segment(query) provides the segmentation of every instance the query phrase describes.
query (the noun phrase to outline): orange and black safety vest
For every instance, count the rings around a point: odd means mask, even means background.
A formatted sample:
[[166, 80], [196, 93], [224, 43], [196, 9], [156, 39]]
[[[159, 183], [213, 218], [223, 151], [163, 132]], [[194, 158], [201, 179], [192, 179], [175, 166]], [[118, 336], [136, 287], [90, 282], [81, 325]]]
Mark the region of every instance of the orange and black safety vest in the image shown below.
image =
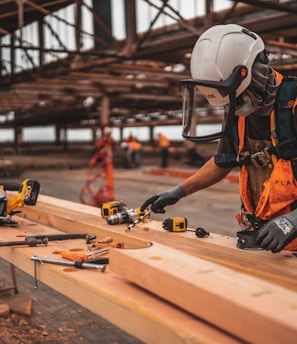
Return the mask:
[[[285, 77], [275, 71], [280, 86], [278, 92], [276, 104], [270, 115], [270, 128], [272, 140], [272, 146], [268, 150], [271, 157], [272, 171], [270, 176], [263, 184], [264, 187], [256, 207], [253, 206], [249, 182], [249, 174], [247, 166], [252, 158], [245, 150], [244, 144], [245, 130], [245, 117], [239, 117], [237, 126], [238, 134], [238, 141], [240, 161], [239, 188], [244, 211], [252, 214], [264, 221], [267, 221], [281, 215], [287, 214], [293, 210], [291, 206], [297, 207], [297, 134], [294, 129], [293, 116], [297, 103], [296, 97], [297, 83], [297, 78]], [[295, 240], [285, 248], [291, 250], [297, 249], [297, 240]]]

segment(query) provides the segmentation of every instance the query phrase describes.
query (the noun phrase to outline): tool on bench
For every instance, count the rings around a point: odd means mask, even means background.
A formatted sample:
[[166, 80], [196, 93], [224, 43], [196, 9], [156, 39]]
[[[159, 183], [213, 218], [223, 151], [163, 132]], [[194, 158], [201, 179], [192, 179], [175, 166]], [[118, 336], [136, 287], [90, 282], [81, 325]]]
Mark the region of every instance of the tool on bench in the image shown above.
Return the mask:
[[196, 228], [195, 230], [189, 229], [187, 227], [187, 219], [184, 217], [171, 217], [173, 218], [168, 218], [163, 221], [162, 225], [163, 229], [164, 229], [170, 232], [184, 232], [186, 231], [195, 232], [196, 236], [200, 238], [204, 237], [209, 235], [209, 234], [204, 228], [200, 227]]
[[171, 217], [173, 218], [168, 218], [163, 221], [162, 226], [164, 230], [166, 230], [170, 232], [183, 232], [187, 231], [187, 219], [184, 217]]
[[97, 242], [101, 244], [111, 243], [113, 240], [113, 238], [112, 237], [106, 237], [102, 239]]
[[132, 223], [137, 220], [145, 214], [146, 214], [147, 210], [141, 211], [140, 208], [131, 208], [117, 213], [114, 215], [109, 216], [107, 219], [108, 224], [113, 225], [121, 224], [126, 223]]
[[38, 245], [47, 245], [49, 240], [50, 241], [54, 241], [74, 239], [78, 239], [85, 238], [87, 244], [88, 244], [97, 237], [96, 236], [95, 234], [72, 233], [67, 233], [63, 234], [56, 234], [40, 235], [36, 235], [28, 236], [22, 241], [0, 242], [0, 247], [7, 246], [16, 246], [27, 245], [31, 247], [34, 247]]
[[[6, 182], [0, 183], [0, 225], [17, 225], [18, 223], [12, 220], [12, 216], [20, 212], [20, 210], [14, 210], [26, 206], [32, 206], [36, 205], [40, 189], [40, 185], [38, 181], [30, 179], [25, 179], [21, 184], [16, 182]], [[7, 198], [6, 191], [18, 191], [17, 197]]]
[[120, 200], [118, 201], [113, 201], [105, 203], [102, 203], [101, 208], [101, 214], [102, 218], [107, 219], [108, 217], [113, 215], [124, 210], [128, 209], [128, 207], [123, 203], [124, 202]]
[[106, 269], [106, 265], [104, 264], [98, 264], [90, 263], [82, 261], [73, 261], [57, 259], [47, 258], [45, 257], [31, 256], [31, 260], [35, 261], [34, 262], [34, 279], [35, 283], [34, 284], [34, 288], [36, 289], [38, 288], [37, 281], [37, 264], [38, 262], [42, 263], [46, 263], [59, 265], [70, 266], [75, 267], [81, 269], [99, 269], [103, 273]]
[[143, 222], [145, 218], [148, 218], [152, 210], [150, 209], [145, 209], [143, 214], [139, 216], [139, 218], [135, 220], [130, 224], [127, 227], [126, 231], [130, 231], [132, 227], [134, 227], [137, 223], [142, 222]]
[[259, 230], [255, 229], [253, 230], [246, 230], [238, 231], [237, 234], [237, 248], [247, 250], [262, 250], [262, 249], [259, 244], [256, 243], [256, 240]]
[[124, 243], [122, 242], [117, 242], [105, 243], [107, 244], [103, 243], [97, 242], [99, 243], [91, 243], [88, 247], [89, 250], [94, 250], [92, 249], [96, 248], [98, 249], [107, 247], [120, 248], [124, 248]]
[[93, 257], [94, 259], [96, 254], [100, 254], [108, 251], [109, 249], [109, 247], [105, 247], [85, 254], [81, 254], [65, 251], [63, 251], [60, 253], [63, 258], [73, 261], [87, 261], [87, 262]]

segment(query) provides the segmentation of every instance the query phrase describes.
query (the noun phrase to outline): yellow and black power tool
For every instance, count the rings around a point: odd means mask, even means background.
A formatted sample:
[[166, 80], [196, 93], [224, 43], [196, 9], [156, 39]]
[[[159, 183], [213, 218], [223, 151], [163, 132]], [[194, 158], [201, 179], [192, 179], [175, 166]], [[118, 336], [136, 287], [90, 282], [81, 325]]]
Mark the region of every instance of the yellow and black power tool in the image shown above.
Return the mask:
[[185, 231], [195, 232], [196, 236], [200, 238], [202, 238], [208, 236], [209, 234], [205, 229], [201, 227], [197, 227], [194, 231], [194, 229], [188, 229], [187, 226], [187, 219], [184, 217], [171, 217], [173, 218], [168, 218], [164, 220], [162, 224], [164, 229], [170, 232], [187, 232]]
[[114, 200], [116, 201], [111, 201], [106, 203], [102, 203], [101, 206], [101, 214], [102, 218], [106, 219], [110, 216], [112, 216], [119, 212], [124, 211], [122, 210], [127, 210], [128, 208], [125, 203], [124, 204], [122, 200]]
[[[30, 179], [25, 179], [22, 183], [12, 182], [0, 182], [0, 225], [6, 225], [4, 224], [13, 225], [17, 225], [17, 222], [13, 221], [12, 218], [13, 215], [20, 212], [20, 210], [14, 210], [26, 206], [32, 206], [36, 205], [40, 189], [40, 184], [38, 181]], [[7, 191], [18, 191], [17, 196], [8, 198], [6, 192]]]
[[170, 232], [183, 232], [187, 231], [187, 219], [184, 217], [172, 217], [164, 220], [162, 224], [163, 228], [164, 229]]
[[124, 224], [129, 224], [133, 223], [140, 218], [146, 214], [147, 210], [143, 211], [140, 210], [140, 208], [129, 208], [131, 209], [126, 209], [108, 217], [107, 219], [107, 223], [111, 225]]

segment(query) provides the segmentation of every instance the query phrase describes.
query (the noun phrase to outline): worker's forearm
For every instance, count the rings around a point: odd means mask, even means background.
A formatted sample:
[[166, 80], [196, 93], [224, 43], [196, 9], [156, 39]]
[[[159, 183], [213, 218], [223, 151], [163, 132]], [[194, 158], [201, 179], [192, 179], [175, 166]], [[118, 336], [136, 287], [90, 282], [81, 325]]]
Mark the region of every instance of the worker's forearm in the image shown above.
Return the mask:
[[181, 183], [187, 195], [191, 194], [195, 192], [208, 187], [216, 183], [226, 176], [232, 169], [227, 169], [218, 167], [215, 163], [213, 158], [212, 158], [204, 164], [199, 170], [190, 177], [185, 180]]

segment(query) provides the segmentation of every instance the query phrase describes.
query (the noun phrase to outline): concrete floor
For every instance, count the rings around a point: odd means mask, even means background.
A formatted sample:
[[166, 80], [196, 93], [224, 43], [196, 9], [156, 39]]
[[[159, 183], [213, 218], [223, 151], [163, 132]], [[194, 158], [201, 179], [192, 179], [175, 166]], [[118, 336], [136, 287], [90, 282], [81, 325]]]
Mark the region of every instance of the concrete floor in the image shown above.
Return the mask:
[[[208, 189], [199, 192], [182, 199], [176, 204], [166, 208], [166, 214], [152, 214], [152, 218], [156, 220], [163, 221], [165, 217], [182, 216], [187, 218], [189, 227], [193, 228], [200, 227], [205, 227], [208, 231], [233, 236], [238, 229], [234, 214], [240, 209], [240, 202], [238, 192], [238, 184], [233, 182], [225, 181], [217, 184]], [[165, 176], [158, 176], [147, 174], [155, 166], [146, 166], [139, 169], [114, 169], [114, 176], [115, 199], [120, 199], [130, 208], [140, 207], [146, 199], [154, 194], [168, 189], [175, 186], [184, 179], [180, 177]], [[84, 185], [88, 171], [86, 168], [75, 170], [59, 170], [59, 172], [46, 170], [27, 170], [21, 174], [21, 178], [29, 178], [38, 180], [41, 184], [41, 194], [47, 195], [76, 202], [80, 202], [80, 192]], [[193, 169], [188, 169], [188, 171], [194, 171]], [[178, 171], [179, 166], [175, 167]]]

